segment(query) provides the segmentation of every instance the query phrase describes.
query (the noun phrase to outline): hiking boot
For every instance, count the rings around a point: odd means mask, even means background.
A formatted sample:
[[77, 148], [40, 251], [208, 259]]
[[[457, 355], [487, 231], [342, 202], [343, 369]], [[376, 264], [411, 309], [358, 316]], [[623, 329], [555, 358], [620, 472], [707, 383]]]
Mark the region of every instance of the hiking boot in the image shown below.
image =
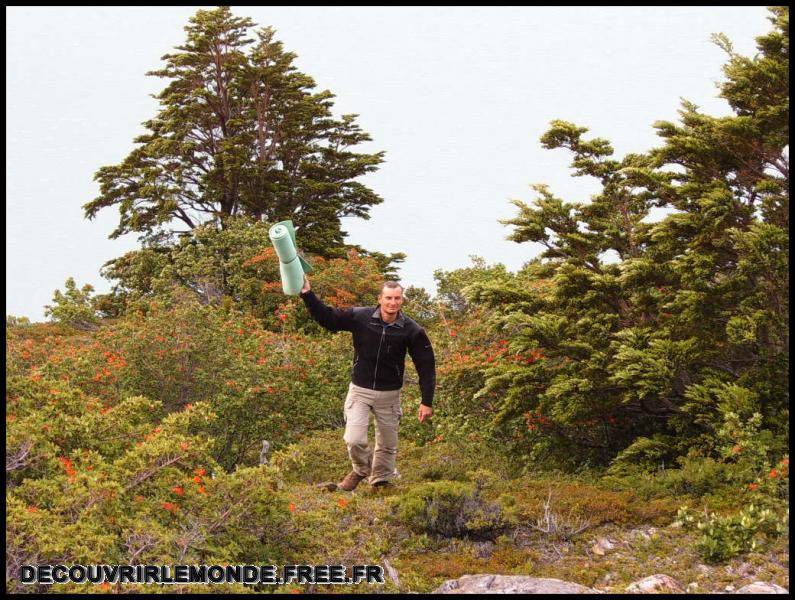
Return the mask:
[[351, 472], [347, 474], [343, 481], [338, 484], [337, 489], [346, 491], [350, 491], [354, 490], [363, 479], [366, 479], [366, 476], [359, 475], [359, 474], [352, 470]]
[[383, 481], [379, 481], [372, 484], [372, 487], [377, 488], [383, 488], [390, 487], [392, 486], [391, 482], [386, 480], [381, 480]]

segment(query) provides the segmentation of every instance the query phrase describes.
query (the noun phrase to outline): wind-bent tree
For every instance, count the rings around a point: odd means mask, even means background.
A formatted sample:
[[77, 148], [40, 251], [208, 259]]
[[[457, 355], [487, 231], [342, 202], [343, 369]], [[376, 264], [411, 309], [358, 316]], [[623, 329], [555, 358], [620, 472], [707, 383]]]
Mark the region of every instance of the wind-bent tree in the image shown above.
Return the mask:
[[[535, 186], [540, 195], [533, 208], [518, 201], [519, 215], [505, 223], [516, 226], [509, 240], [541, 242], [547, 249], [513, 282], [479, 283], [470, 298], [493, 308], [503, 332], [511, 333], [511, 352], [525, 353], [543, 347], [544, 361], [491, 366], [479, 396], [500, 398], [496, 424], [530, 456], [539, 457], [545, 449], [572, 463], [623, 461], [655, 467], [689, 453], [718, 458], [744, 434], [738, 423], [758, 428], [753, 438], [773, 456], [788, 448], [788, 17], [788, 8], [773, 7], [773, 31], [758, 39], [759, 55], [749, 59], [735, 54], [724, 35], [715, 39], [729, 54], [720, 95], [728, 101], [735, 114], [720, 118], [702, 114], [693, 103], [683, 102], [680, 124], [659, 121], [655, 126], [664, 145], [643, 155], [631, 154], [618, 161], [606, 139], [583, 139], [586, 129], [558, 120], [542, 138], [545, 148], [565, 148], [573, 153], [575, 174], [597, 177], [603, 188], [589, 203], [568, 203], [554, 196], [545, 186]], [[652, 207], [669, 208], [669, 214], [656, 224], [645, 219]], [[619, 262], [605, 262], [606, 251], [617, 255]]]
[[[221, 229], [226, 216], [246, 216], [269, 222], [291, 219], [300, 230], [303, 250], [321, 255], [340, 254], [345, 233], [339, 228], [342, 216], [369, 218], [369, 209], [383, 200], [355, 178], [376, 170], [384, 155], [352, 152], [351, 148], [371, 139], [355, 122], [355, 113], [336, 119], [331, 114], [333, 94], [329, 91], [313, 92], [315, 81], [292, 66], [296, 54], [284, 51], [270, 27], [256, 29], [257, 42], [246, 38], [247, 29], [256, 25], [248, 18], [233, 17], [228, 6], [212, 10], [200, 10], [189, 22], [185, 44], [176, 48], [179, 52], [163, 56], [166, 67], [146, 74], [173, 80], [157, 97], [162, 105], [156, 117], [144, 123], [149, 132], [133, 140], [139, 145], [118, 165], [101, 167], [95, 175], [102, 193], [83, 207], [87, 218], [93, 218], [101, 208], [118, 206], [120, 221], [110, 238], [137, 231], [144, 241], [171, 239], [174, 234], [189, 232], [203, 223], [213, 222]], [[253, 43], [248, 55], [244, 50]]]

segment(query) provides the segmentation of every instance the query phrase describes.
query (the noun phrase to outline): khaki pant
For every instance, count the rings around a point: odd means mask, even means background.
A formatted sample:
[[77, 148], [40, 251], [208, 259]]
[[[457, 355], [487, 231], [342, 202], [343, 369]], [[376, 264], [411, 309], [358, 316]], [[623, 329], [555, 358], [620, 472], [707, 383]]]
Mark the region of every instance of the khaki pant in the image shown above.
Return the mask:
[[[386, 391], [378, 391], [357, 386], [351, 382], [344, 406], [344, 413], [346, 425], [344, 437], [354, 471], [360, 475], [368, 478], [370, 484], [389, 480], [395, 472], [399, 424], [402, 414], [400, 403], [400, 390]], [[371, 451], [368, 440], [369, 417], [372, 411], [375, 418], [375, 450]]]

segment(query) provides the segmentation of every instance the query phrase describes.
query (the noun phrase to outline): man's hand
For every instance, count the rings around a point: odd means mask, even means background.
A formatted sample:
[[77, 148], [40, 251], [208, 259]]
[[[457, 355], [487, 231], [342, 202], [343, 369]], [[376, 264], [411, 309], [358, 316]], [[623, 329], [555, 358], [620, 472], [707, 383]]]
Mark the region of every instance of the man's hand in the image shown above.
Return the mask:
[[307, 292], [310, 291], [311, 287], [308, 279], [305, 274], [304, 277], [304, 284], [300, 292], [302, 294]]
[[419, 422], [422, 423], [427, 419], [431, 417], [433, 413], [433, 409], [426, 405], [420, 403], [419, 412]]

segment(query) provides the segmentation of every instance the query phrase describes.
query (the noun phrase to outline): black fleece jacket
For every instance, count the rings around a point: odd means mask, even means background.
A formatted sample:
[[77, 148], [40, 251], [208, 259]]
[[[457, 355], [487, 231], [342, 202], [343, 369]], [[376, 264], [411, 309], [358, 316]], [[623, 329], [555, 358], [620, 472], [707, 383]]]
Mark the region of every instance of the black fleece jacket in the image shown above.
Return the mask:
[[356, 307], [342, 310], [327, 306], [311, 291], [300, 294], [312, 317], [321, 325], [331, 331], [349, 331], [353, 333], [354, 355], [352, 381], [355, 385], [381, 391], [401, 389], [403, 382], [406, 351], [410, 354], [417, 370], [422, 397], [421, 404], [432, 406], [436, 382], [435, 369], [435, 359], [431, 343], [424, 329], [413, 320], [400, 312], [398, 317], [392, 324], [381, 320], [380, 307]]

